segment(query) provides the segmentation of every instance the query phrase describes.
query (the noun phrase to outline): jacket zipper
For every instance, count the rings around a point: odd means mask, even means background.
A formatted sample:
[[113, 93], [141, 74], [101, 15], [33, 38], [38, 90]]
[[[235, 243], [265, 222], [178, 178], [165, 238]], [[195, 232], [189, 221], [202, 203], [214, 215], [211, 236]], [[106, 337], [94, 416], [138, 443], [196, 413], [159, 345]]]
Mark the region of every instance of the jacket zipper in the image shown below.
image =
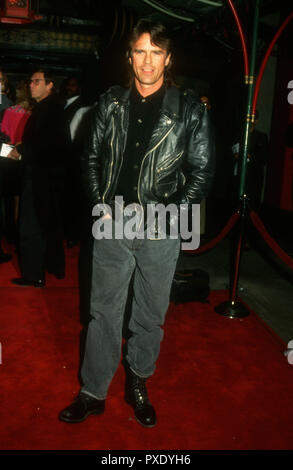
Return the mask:
[[183, 152], [182, 150], [177, 156], [174, 160], [173, 158], [172, 161], [168, 164], [165, 166], [163, 166], [157, 169], [157, 173], [161, 173], [163, 171], [167, 170], [169, 168], [182, 156]]
[[112, 115], [112, 120], [113, 130], [111, 142], [110, 144], [112, 152], [112, 160], [110, 166], [110, 174], [108, 184], [102, 198], [103, 202], [104, 204], [105, 202], [105, 197], [108, 190], [110, 186], [111, 179], [113, 166], [114, 160], [113, 144], [115, 128], [114, 119]]
[[139, 177], [138, 184], [138, 198], [143, 211], [142, 214], [141, 220], [139, 225], [138, 232], [140, 231], [142, 221], [144, 220], [144, 216], [143, 213], [144, 211], [143, 206], [141, 200], [139, 188], [140, 190], [140, 187], [141, 173], [144, 162], [147, 156], [152, 152], [162, 143], [172, 130], [175, 125], [175, 123], [174, 122], [172, 126], [169, 130], [157, 144], [150, 150], [146, 153], [143, 159], [141, 164]]
[[141, 173], [145, 158], [152, 152], [162, 143], [172, 130], [175, 125], [175, 123], [174, 122], [172, 126], [169, 130], [163, 137], [152, 149], [147, 152], [143, 159], [141, 164], [139, 177], [138, 184], [138, 198], [141, 205], [142, 207], [142, 204], [139, 189], [140, 187]]

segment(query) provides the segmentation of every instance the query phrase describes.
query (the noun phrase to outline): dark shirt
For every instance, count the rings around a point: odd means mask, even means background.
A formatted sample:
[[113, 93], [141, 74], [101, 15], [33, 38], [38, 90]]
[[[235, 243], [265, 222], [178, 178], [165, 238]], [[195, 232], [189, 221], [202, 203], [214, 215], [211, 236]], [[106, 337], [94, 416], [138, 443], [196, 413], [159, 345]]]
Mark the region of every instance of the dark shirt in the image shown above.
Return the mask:
[[130, 95], [129, 125], [125, 150], [124, 152], [122, 165], [118, 180], [116, 195], [122, 196], [126, 205], [135, 202], [139, 202], [138, 197], [138, 182], [141, 164], [145, 154], [155, 125], [158, 118], [165, 91], [164, 84], [158, 91], [144, 98], [139, 93], [134, 85]]

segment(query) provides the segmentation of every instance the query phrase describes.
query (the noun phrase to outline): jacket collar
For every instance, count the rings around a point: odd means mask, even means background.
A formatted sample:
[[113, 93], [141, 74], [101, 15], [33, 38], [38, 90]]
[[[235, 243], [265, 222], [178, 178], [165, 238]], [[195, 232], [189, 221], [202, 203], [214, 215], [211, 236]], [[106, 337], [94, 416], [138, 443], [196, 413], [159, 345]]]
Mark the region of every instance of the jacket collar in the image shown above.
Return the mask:
[[175, 119], [175, 120], [179, 119], [180, 97], [180, 92], [178, 88], [174, 87], [168, 87], [170, 88], [166, 88], [166, 92], [163, 100], [162, 109], [163, 113], [167, 114], [171, 119]]
[[[166, 88], [165, 97], [164, 95], [162, 106], [162, 112], [172, 119], [177, 120], [179, 119], [180, 101], [180, 90], [175, 87]], [[122, 93], [118, 99], [121, 104], [128, 105], [129, 103], [131, 88], [127, 89], [122, 89]]]

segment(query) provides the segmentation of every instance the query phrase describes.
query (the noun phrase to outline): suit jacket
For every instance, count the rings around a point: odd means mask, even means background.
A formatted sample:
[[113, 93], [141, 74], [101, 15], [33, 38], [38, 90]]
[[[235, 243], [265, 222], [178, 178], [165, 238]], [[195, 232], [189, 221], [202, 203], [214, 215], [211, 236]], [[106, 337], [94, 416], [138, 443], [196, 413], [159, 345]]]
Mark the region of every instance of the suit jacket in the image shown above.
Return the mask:
[[57, 206], [60, 202], [62, 192], [64, 185], [64, 180], [66, 165], [65, 153], [67, 142], [67, 135], [65, 131], [66, 126], [64, 120], [62, 103], [57, 96], [51, 95], [36, 104], [28, 121], [24, 130], [22, 143], [16, 147], [22, 156], [22, 162], [24, 173], [24, 178], [30, 178], [32, 184], [34, 205], [39, 219], [42, 224], [47, 226], [51, 223], [56, 223], [55, 219]]

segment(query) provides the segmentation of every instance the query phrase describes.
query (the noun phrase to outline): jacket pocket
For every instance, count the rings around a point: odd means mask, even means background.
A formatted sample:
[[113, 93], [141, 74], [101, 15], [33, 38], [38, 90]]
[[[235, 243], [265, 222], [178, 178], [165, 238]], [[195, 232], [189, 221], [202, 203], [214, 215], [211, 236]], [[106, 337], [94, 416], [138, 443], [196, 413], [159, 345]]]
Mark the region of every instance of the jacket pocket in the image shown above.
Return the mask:
[[183, 151], [182, 151], [177, 154], [166, 158], [156, 169], [156, 176], [157, 182], [158, 182], [167, 175], [171, 172], [173, 171], [173, 167], [176, 163], [181, 157], [183, 153]]
[[162, 197], [165, 199], [169, 197], [176, 191], [177, 187], [177, 180], [171, 180], [173, 181], [159, 183], [157, 186], [157, 196]]

